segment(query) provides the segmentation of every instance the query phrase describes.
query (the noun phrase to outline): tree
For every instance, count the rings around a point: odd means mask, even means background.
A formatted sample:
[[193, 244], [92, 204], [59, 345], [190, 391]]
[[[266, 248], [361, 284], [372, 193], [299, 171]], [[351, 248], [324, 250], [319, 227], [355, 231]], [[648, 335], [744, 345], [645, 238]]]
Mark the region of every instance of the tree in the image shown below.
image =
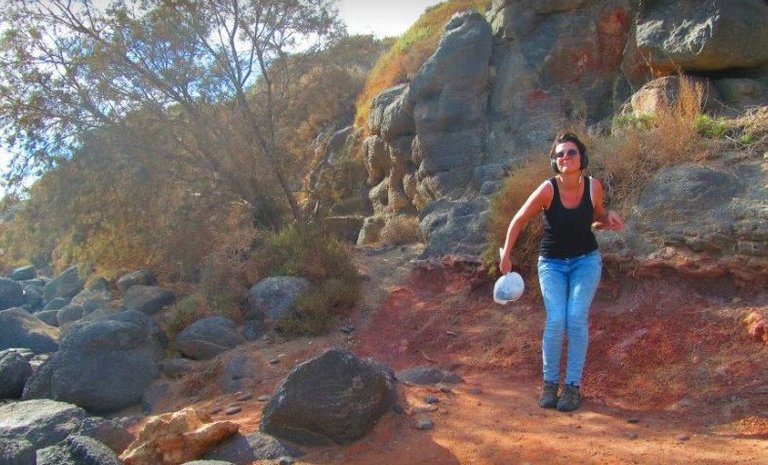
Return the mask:
[[[295, 222], [304, 222], [294, 191], [302, 174], [290, 169], [297, 165], [287, 148], [282, 121], [298, 87], [293, 81], [300, 75], [293, 68], [341, 31], [331, 0], [118, 0], [102, 11], [87, 0], [7, 0], [0, 17], [6, 28], [0, 46], [0, 118], [3, 141], [15, 153], [10, 181], [18, 183], [34, 169], [50, 167], [72, 155], [95, 128], [113, 127], [111, 143], [171, 158], [197, 184], [214, 185], [253, 205], [266, 197], [265, 172], [276, 185]], [[146, 133], [148, 126], [171, 132], [174, 147], [153, 145]], [[302, 48], [302, 53], [288, 60], [289, 53]], [[139, 112], [142, 118], [129, 118]]]

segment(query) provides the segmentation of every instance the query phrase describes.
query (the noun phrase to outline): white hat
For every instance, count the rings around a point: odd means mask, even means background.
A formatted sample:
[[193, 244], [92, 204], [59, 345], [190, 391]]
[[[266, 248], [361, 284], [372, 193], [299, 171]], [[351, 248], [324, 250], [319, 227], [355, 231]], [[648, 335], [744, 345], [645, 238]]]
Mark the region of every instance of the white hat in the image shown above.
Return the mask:
[[503, 275], [495, 282], [493, 295], [494, 301], [499, 304], [505, 305], [511, 301], [516, 301], [521, 297], [524, 291], [524, 282], [520, 274], [515, 272], [511, 272]]

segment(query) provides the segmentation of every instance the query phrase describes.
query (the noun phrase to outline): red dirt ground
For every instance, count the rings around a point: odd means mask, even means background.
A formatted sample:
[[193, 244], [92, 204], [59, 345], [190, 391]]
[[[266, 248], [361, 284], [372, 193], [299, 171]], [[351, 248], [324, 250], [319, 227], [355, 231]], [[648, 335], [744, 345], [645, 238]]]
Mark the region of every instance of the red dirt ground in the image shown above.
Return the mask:
[[[245, 387], [258, 395], [268, 393], [295, 363], [304, 361], [326, 347], [342, 344], [361, 356], [375, 357], [397, 370], [423, 364], [453, 371], [466, 380], [445, 393], [434, 387], [399, 385], [399, 402], [405, 414], [387, 413], [367, 437], [349, 446], [303, 448], [307, 453], [296, 464], [431, 464], [438, 465], [469, 464], [768, 464], [768, 345], [750, 338], [741, 320], [752, 310], [766, 311], [766, 292], [738, 289], [724, 281], [687, 281], [673, 275], [641, 280], [605, 280], [590, 313], [591, 339], [583, 387], [585, 400], [580, 410], [566, 414], [537, 407], [541, 368], [540, 342], [544, 313], [533, 276], [526, 276], [528, 288], [522, 300], [502, 307], [491, 300], [492, 282], [459, 261], [413, 268], [407, 260], [415, 255], [413, 249], [395, 249], [358, 260], [361, 271], [371, 278], [366, 285], [369, 299], [353, 317], [357, 331], [351, 335], [336, 333], [321, 338], [248, 344], [236, 352], [250, 354], [252, 366], [259, 377]], [[234, 416], [214, 415], [214, 419], [239, 421], [242, 434], [257, 430], [261, 403], [251, 400], [241, 403], [244, 411]], [[176, 385], [166, 410], [188, 405], [189, 379], [185, 390]], [[233, 396], [208, 393], [200, 403], [206, 407], [227, 402]], [[420, 431], [412, 425], [425, 415], [435, 423], [432, 430]], [[437, 409], [431, 412], [424, 400], [429, 393], [438, 397]]]

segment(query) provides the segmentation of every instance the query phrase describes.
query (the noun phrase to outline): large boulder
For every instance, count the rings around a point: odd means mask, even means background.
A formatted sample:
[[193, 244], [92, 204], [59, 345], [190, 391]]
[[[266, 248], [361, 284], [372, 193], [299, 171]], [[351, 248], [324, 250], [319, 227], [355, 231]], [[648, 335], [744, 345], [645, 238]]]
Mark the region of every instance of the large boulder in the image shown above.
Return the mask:
[[23, 287], [17, 282], [11, 279], [0, 277], [0, 310], [3, 310], [14, 307], [18, 307], [24, 304], [25, 302]]
[[167, 341], [158, 326], [147, 316], [139, 312], [129, 310], [115, 314], [102, 320], [79, 322], [73, 325], [62, 338], [59, 352], [53, 362], [51, 384], [54, 398], [73, 403], [95, 412], [114, 412], [140, 402], [142, 393], [159, 374], [157, 363], [162, 357]]
[[72, 434], [63, 441], [57, 444], [42, 449], [37, 452], [37, 465], [123, 465], [116, 453], [100, 442], [92, 438], [85, 436]]
[[150, 315], [154, 315], [175, 301], [175, 295], [173, 291], [155, 286], [137, 285], [132, 286], [126, 290], [124, 298], [124, 304], [127, 309], [134, 310]]
[[45, 399], [9, 403], [0, 406], [0, 439], [17, 440], [22, 438], [30, 442], [34, 449], [40, 449], [62, 441], [71, 433], [76, 431], [79, 425], [88, 415], [83, 409], [71, 404]]
[[124, 292], [131, 287], [135, 285], [140, 285], [151, 286], [157, 284], [157, 278], [154, 272], [147, 270], [138, 270], [121, 276], [116, 282], [116, 285], [120, 291]]
[[0, 350], [17, 347], [29, 349], [36, 353], [56, 352], [59, 346], [58, 342], [59, 334], [58, 328], [48, 325], [30, 313], [20, 308], [12, 308], [0, 311]]
[[281, 457], [292, 457], [297, 458], [305, 455], [302, 451], [291, 445], [283, 442], [278, 439], [263, 433], [256, 432], [245, 436], [238, 434], [234, 435], [222, 442], [204, 456], [208, 459], [225, 461], [240, 465], [249, 465], [254, 462], [258, 461], [275, 460]]
[[183, 355], [196, 360], [210, 359], [221, 353], [231, 349], [244, 342], [237, 330], [237, 326], [234, 321], [223, 317], [209, 317], [197, 321], [179, 333], [175, 342], [176, 347]]
[[[706, 251], [717, 254], [735, 252], [738, 242], [734, 236], [734, 211], [731, 207], [733, 201], [746, 195], [744, 179], [729, 171], [695, 165], [683, 165], [662, 170], [649, 181], [641, 193], [627, 233], [635, 250], [639, 252], [653, 252], [665, 244], [677, 244], [695, 251]], [[690, 222], [690, 212], [696, 212], [696, 222]]]
[[76, 267], [72, 266], [64, 271], [46, 284], [43, 288], [43, 295], [46, 301], [50, 301], [58, 297], [71, 298], [79, 293], [83, 289], [84, 283], [80, 276]]
[[29, 265], [25, 266], [16, 268], [11, 272], [10, 277], [13, 280], [18, 281], [31, 280], [36, 277], [36, 270], [34, 265]]
[[119, 456], [125, 465], [175, 465], [199, 458], [218, 443], [237, 432], [239, 428], [239, 424], [228, 421], [222, 421], [212, 422], [209, 414], [188, 407], [182, 410], [157, 416], [150, 419], [139, 434], [136, 440]]
[[43, 399], [52, 399], [53, 395], [51, 386], [51, 382], [53, 370], [53, 361], [58, 354], [54, 354], [37, 367], [27, 380], [22, 393], [22, 400]]
[[21, 397], [25, 384], [32, 373], [32, 368], [29, 362], [20, 354], [14, 350], [4, 350], [0, 352], [0, 398], [6, 398], [17, 399]]
[[763, 0], [742, 0], [738, 1], [714, 0], [703, 2], [698, 0], [648, 2], [641, 8], [637, 23], [637, 45], [654, 69], [673, 71], [680, 69], [688, 71], [709, 72], [736, 69], [758, 68], [768, 64], [768, 30], [765, 26], [768, 21], [768, 4]]
[[395, 400], [394, 375], [391, 369], [373, 360], [359, 358], [349, 351], [339, 348], [330, 350], [293, 368], [286, 378], [278, 385], [263, 410], [260, 428], [262, 432], [300, 444], [316, 445], [349, 444], [363, 437], [374, 425], [383, 414], [391, 409]]
[[250, 288], [247, 295], [248, 303], [246, 318], [260, 320], [267, 318], [276, 321], [281, 320], [296, 313], [296, 303], [299, 295], [310, 287], [309, 281], [304, 278], [286, 276], [267, 277]]

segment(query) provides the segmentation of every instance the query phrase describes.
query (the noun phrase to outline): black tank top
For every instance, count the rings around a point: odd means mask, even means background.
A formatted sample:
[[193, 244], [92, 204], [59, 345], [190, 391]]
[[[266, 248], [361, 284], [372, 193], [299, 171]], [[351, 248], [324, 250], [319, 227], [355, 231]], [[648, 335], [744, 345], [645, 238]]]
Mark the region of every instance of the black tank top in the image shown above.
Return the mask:
[[539, 252], [541, 256], [549, 258], [572, 258], [589, 253], [597, 249], [598, 245], [591, 227], [593, 220], [593, 209], [590, 186], [591, 177], [584, 177], [584, 189], [581, 200], [578, 206], [572, 209], [565, 208], [561, 202], [558, 185], [555, 178], [549, 179], [555, 192], [549, 209], [543, 212], [544, 230], [540, 245]]

